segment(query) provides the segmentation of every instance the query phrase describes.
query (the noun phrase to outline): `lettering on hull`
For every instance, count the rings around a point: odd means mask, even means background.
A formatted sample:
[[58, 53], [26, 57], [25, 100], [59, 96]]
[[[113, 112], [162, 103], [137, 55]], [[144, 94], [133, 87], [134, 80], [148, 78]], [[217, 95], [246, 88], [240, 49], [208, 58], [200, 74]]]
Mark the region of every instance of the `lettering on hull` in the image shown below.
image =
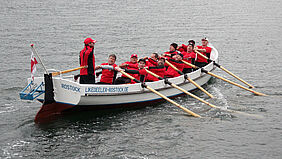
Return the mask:
[[124, 93], [128, 92], [128, 87], [86, 87], [85, 89], [85, 93]]
[[63, 89], [70, 90], [74, 92], [80, 92], [80, 88], [78, 87], [67, 84], [61, 84], [61, 86]]

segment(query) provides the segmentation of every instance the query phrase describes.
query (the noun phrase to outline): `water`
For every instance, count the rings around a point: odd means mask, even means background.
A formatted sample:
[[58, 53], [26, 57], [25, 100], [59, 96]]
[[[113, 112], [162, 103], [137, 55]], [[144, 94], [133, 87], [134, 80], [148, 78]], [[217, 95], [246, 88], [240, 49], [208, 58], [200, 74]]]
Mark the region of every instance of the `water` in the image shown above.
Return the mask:
[[[280, 50], [282, 38], [282, 20], [281, 1], [276, 0], [268, 1], [253, 0], [249, 1], [236, 0], [230, 1], [188, 1], [184, 0], [172, 1], [165, 0], [161, 1], [152, 0], [139, 1], [135, 0], [127, 1], [87, 1], [47, 0], [43, 1], [27, 0], [1, 0], [0, 5], [1, 76], [0, 85], [1, 92], [0, 99], [0, 158], [137, 158], [281, 158], [282, 136], [281, 108], [282, 98], [282, 61]], [[255, 90], [270, 95], [266, 97], [256, 96], [246, 91], [219, 80], [213, 79], [211, 83], [205, 87], [217, 99], [208, 99], [206, 95], [198, 91], [194, 93], [209, 102], [221, 107], [240, 111], [257, 116], [251, 116], [211, 109], [203, 104], [187, 96], [176, 98], [177, 102], [205, 117], [201, 119], [189, 117], [181, 110], [168, 103], [159, 104], [141, 109], [100, 114], [94, 114], [90, 112], [80, 113], [73, 116], [66, 116], [48, 125], [36, 125], [33, 121], [35, 115], [41, 105], [36, 102], [21, 101], [18, 96], [18, 92], [27, 84], [26, 80], [29, 76], [30, 66], [30, 44], [34, 43], [46, 67], [61, 70], [78, 67], [78, 53], [83, 47], [83, 40], [87, 37], [93, 37], [98, 41], [95, 50], [96, 60], [98, 64], [106, 61], [108, 54], [114, 53], [118, 56], [117, 64], [127, 60], [132, 53], [136, 53], [141, 57], [147, 56], [153, 52], [166, 52], [171, 42], [185, 43], [190, 39], [195, 39], [198, 43], [203, 36], [207, 36], [220, 53], [220, 64], [255, 86]], [[218, 69], [215, 73], [229, 79], [236, 80]], [[43, 72], [42, 67], [38, 66], [37, 76]]]

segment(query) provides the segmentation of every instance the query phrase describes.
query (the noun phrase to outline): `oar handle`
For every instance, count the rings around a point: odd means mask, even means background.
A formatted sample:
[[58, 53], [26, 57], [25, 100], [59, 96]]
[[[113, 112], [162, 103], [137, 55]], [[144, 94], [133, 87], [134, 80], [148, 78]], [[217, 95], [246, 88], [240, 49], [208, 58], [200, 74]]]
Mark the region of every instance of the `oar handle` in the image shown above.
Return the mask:
[[52, 76], [56, 76], [62, 74], [74, 71], [84, 68], [87, 68], [87, 66], [83, 66], [76, 68], [63, 71], [55, 72], [52, 73]]

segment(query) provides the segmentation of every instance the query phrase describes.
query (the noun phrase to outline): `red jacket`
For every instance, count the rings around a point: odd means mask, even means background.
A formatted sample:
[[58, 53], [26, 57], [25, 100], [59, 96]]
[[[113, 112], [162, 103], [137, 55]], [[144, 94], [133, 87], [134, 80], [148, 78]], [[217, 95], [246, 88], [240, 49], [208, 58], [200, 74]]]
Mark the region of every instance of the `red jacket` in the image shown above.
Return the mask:
[[154, 67], [158, 65], [158, 62], [150, 58], [148, 58], [148, 60], [146, 62], [146, 66], [150, 67], [153, 66]]
[[[136, 70], [140, 69], [138, 67], [138, 63], [133, 63], [129, 61], [126, 62], [125, 62], [121, 65], [126, 64], [127, 64], [129, 65], [125, 67], [125, 69]], [[128, 74], [134, 77], [135, 78], [138, 76], [135, 74]], [[122, 77], [126, 77], [128, 76], [122, 75]]]
[[80, 69], [80, 75], [92, 75], [94, 74], [95, 62], [95, 57], [93, 51], [95, 49], [88, 46], [85, 46], [83, 50], [81, 50], [80, 55], [80, 66], [86, 66], [87, 64], [88, 68], [84, 68]]
[[[192, 52], [188, 53], [187, 52], [183, 52], [181, 53], [185, 56], [183, 56], [183, 60], [189, 63], [193, 64], [192, 61], [194, 62], [196, 57], [196, 53]], [[184, 68], [192, 68], [192, 67], [185, 64], [184, 63]]]
[[[163, 67], [158, 66], [156, 67], [151, 67], [147, 68], [150, 69], [148, 70], [158, 75], [163, 78], [164, 78], [165, 73], [166, 69], [163, 65]], [[150, 74], [149, 73], [146, 79], [146, 80], [153, 81], [158, 81], [159, 79]]]
[[185, 51], [186, 53], [187, 51], [187, 45], [183, 44], [182, 43], [181, 47], [179, 47], [178, 51], [181, 52]]
[[[165, 71], [165, 76], [169, 78], [176, 77], [180, 76], [180, 74], [171, 67], [169, 66], [166, 72]], [[176, 61], [172, 59], [167, 60], [182, 72], [184, 67], [184, 66], [183, 62], [179, 61]]]
[[[208, 57], [209, 57], [210, 54], [212, 50], [213, 49], [209, 47], [197, 46], [199, 49], [204, 49], [207, 51], [205, 52], [199, 52], [202, 54]], [[197, 55], [196, 62], [203, 62], [208, 63], [208, 61], [206, 59], [199, 55]]]
[[[104, 69], [102, 71], [102, 75], [100, 81], [100, 82], [109, 83], [107, 84], [111, 84], [113, 83], [114, 75], [115, 77], [115, 72], [114, 70]], [[112, 65], [114, 69], [116, 67], [118, 66], [115, 64]], [[107, 63], [103, 63], [100, 65], [110, 65]]]

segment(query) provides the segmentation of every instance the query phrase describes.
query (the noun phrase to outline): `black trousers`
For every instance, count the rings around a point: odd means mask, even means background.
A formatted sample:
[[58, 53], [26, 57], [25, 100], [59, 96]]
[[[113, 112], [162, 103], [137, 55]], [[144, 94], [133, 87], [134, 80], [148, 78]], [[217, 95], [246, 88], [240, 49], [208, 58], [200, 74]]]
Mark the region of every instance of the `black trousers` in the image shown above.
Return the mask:
[[131, 83], [131, 79], [126, 77], [119, 77], [115, 80], [114, 84], [122, 84]]
[[93, 75], [80, 75], [80, 82], [78, 83], [83, 84], [95, 84], [95, 76]]
[[195, 62], [195, 65], [199, 67], [203, 67], [207, 65], [209, 63], [201, 62]]
[[182, 72], [185, 74], [188, 73], [192, 72], [194, 70], [191, 68], [184, 68]]

